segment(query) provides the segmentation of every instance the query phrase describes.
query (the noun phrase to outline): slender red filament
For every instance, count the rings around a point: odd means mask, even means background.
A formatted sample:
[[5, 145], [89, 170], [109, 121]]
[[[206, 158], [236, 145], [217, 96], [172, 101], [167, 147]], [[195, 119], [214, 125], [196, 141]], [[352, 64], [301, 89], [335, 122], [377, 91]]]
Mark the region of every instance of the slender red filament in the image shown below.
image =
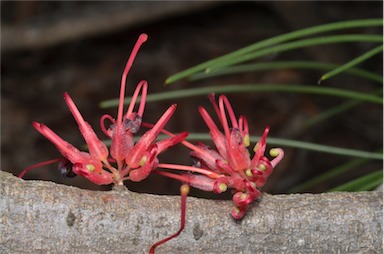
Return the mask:
[[186, 214], [186, 203], [187, 197], [189, 193], [189, 186], [188, 184], [184, 184], [180, 187], [181, 199], [181, 221], [179, 230], [174, 234], [158, 242], [151, 246], [149, 253], [150, 254], [154, 254], [155, 252], [155, 248], [160, 245], [178, 236], [183, 230], [185, 226]]
[[177, 180], [181, 182], [185, 182], [186, 183], [191, 184], [191, 179], [185, 176], [186, 175], [181, 175], [168, 172], [158, 170], [154, 170], [153, 173], [160, 175]]
[[130, 103], [129, 107], [126, 114], [127, 119], [129, 116], [133, 111], [134, 107], [136, 103], [137, 98], [139, 95], [140, 90], [142, 90], [142, 94], [138, 111], [138, 114], [141, 118], [142, 116], [144, 111], [147, 93], [147, 90], [148, 86], [146, 81], [145, 80], [141, 80], [143, 81], [140, 81], [135, 90]]
[[237, 128], [238, 128], [238, 126], [235, 114], [233, 109], [228, 99], [225, 95], [221, 95], [219, 98], [219, 105], [221, 112], [221, 117], [225, 117], [225, 111], [223, 103], [224, 103], [228, 113], [229, 117], [231, 121], [232, 127]]
[[147, 40], [148, 36], [145, 34], [141, 34], [138, 39], [136, 43], [128, 60], [122, 75], [120, 93], [117, 122], [119, 128], [122, 121], [123, 111], [124, 98], [125, 92], [126, 82], [126, 78], [135, 58], [141, 45]]
[[38, 163], [28, 167], [21, 172], [18, 176], [20, 178], [21, 178], [29, 171], [35, 168], [43, 166], [52, 164], [60, 161], [64, 159], [62, 158], [56, 158], [58, 159], [54, 159]]
[[110, 120], [113, 124], [115, 120], [114, 121], [113, 117], [107, 114], [106, 114], [104, 115], [100, 118], [100, 125], [101, 129], [106, 136], [111, 137], [108, 133], [108, 131], [104, 124], [105, 120], [106, 119]]
[[228, 123], [223, 102], [223, 98], [224, 97], [220, 96], [219, 101], [220, 115], [219, 115], [224, 131], [226, 139], [228, 144], [230, 143], [230, 132]]
[[174, 169], [178, 170], [195, 172], [198, 173], [203, 174], [210, 178], [215, 179], [222, 177], [223, 175], [201, 168], [194, 167], [190, 166], [182, 165], [171, 164], [159, 163], [157, 167], [160, 168]]
[[248, 122], [245, 116], [241, 115], [243, 116], [240, 116], [239, 121], [239, 127], [240, 131], [244, 134], [248, 134], [249, 133], [249, 129]]
[[215, 95], [216, 94], [212, 93], [208, 95], [208, 97], [210, 101], [213, 106], [216, 113], [216, 114], [219, 118], [220, 123], [222, 124], [221, 118], [220, 115], [220, 109], [219, 109], [217, 104], [215, 100]]
[[199, 110], [199, 112], [209, 129], [212, 130], [219, 131], [218, 127], [216, 125], [213, 120], [208, 113], [204, 108], [200, 106], [198, 110]]
[[[206, 154], [204, 150], [201, 149], [195, 145], [185, 140], [184, 140], [180, 142], [180, 143], [189, 148], [191, 148], [190, 149], [202, 154], [205, 154], [206, 158], [208, 158], [213, 161], [214, 161], [217, 159], [212, 156], [208, 154]], [[160, 129], [162, 130], [160, 132], [165, 134], [171, 137], [173, 137], [176, 135], [164, 129]], [[147, 128], [153, 128], [154, 126], [153, 124], [144, 122], [143, 121], [142, 126], [143, 126]]]

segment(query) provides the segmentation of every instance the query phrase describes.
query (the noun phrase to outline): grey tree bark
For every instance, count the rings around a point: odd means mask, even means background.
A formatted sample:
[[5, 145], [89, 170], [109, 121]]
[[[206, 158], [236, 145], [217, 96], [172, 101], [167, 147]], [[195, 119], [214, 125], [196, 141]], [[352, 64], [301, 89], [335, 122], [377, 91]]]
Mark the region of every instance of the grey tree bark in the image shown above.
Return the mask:
[[189, 13], [201, 9], [208, 8], [215, 5], [219, 5], [221, 1], [191, 1], [187, 2], [181, 1], [174, 1], [170, 2], [166, 1], [111, 1], [108, 2], [86, 7], [82, 9], [71, 9], [71, 14], [58, 12], [56, 15], [47, 14], [38, 22], [32, 23], [30, 22], [24, 25], [2, 25], [2, 50], [34, 49], [53, 45], [71, 40], [84, 38], [89, 36], [106, 33], [128, 27], [133, 27], [146, 22], [152, 22], [165, 17]]
[[[8, 173], [0, 171], [0, 237], [0, 253], [146, 253], [152, 244], [177, 231], [180, 221], [180, 196], [162, 196], [134, 193], [126, 190], [105, 192], [91, 191], [39, 181], [24, 181]], [[382, 253], [382, 192], [364, 192], [360, 193], [343, 193], [287, 195], [265, 195], [251, 207], [245, 218], [241, 221], [232, 220], [229, 212], [232, 205], [230, 201], [206, 200], [188, 197], [186, 228], [179, 237], [157, 248], [157, 253]]]

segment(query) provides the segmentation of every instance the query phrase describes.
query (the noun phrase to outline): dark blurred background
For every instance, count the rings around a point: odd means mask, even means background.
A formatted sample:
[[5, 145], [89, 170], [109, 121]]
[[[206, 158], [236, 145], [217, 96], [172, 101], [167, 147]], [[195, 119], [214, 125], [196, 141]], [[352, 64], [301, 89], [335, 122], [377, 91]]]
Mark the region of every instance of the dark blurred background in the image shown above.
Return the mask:
[[[143, 79], [148, 80], [150, 93], [154, 93], [199, 86], [244, 83], [316, 84], [323, 72], [284, 69], [244, 74], [193, 82], [182, 81], [164, 88], [164, 80], [169, 76], [184, 69], [264, 39], [299, 29], [331, 22], [367, 18], [382, 18], [382, 1], [335, 1], [261, 2], [257, 1], [241, 2], [183, 2], [125, 2], [57, 1], [53, 2], [37, 1], [1, 1], [2, 47], [1, 76], [1, 170], [17, 174], [30, 165], [60, 156], [55, 147], [30, 125], [33, 120], [45, 123], [63, 138], [80, 148], [84, 142], [62, 96], [64, 91], [68, 91], [85, 118], [103, 139], [99, 126], [99, 118], [106, 113], [116, 116], [117, 109], [99, 109], [100, 101], [118, 97], [121, 74], [132, 47], [139, 34], [145, 31], [149, 36], [149, 40], [141, 49], [129, 76], [127, 95], [131, 95], [136, 84]], [[237, 114], [244, 114], [249, 119], [251, 135], [261, 135], [266, 124], [271, 126], [270, 136], [369, 151], [376, 151], [382, 148], [383, 132], [382, 106], [369, 103], [364, 103], [337, 116], [308, 129], [301, 128], [303, 121], [344, 101], [340, 98], [302, 94], [261, 93], [257, 94], [232, 94], [228, 96]], [[348, 157], [285, 147], [286, 157], [274, 172], [264, 190], [270, 193], [283, 193], [298, 184], [352, 159]], [[147, 104], [144, 121], [155, 122], [171, 103], [178, 103], [178, 109], [166, 128], [173, 131], [207, 132], [207, 128], [196, 111], [199, 105], [211, 107], [205, 96]], [[341, 64], [358, 56], [373, 47], [368, 43], [352, 43], [313, 47], [271, 56], [264, 60], [310, 60]], [[137, 191], [163, 194], [178, 193], [179, 182], [155, 175], [138, 184], [127, 182], [128, 188]], [[54, 165], [33, 170], [24, 177], [28, 179], [42, 179], [90, 189], [101, 189], [81, 178], [63, 179]], [[308, 190], [316, 193], [383, 167], [381, 161], [370, 161], [351, 172]], [[329, 86], [369, 92], [378, 89], [378, 85], [368, 81], [347, 75], [341, 75], [325, 82]], [[187, 150], [180, 146], [161, 156], [163, 162], [191, 164]], [[361, 67], [382, 75], [382, 56], [377, 56], [364, 63]], [[347, 32], [354, 33], [382, 33], [382, 27], [356, 29]]]

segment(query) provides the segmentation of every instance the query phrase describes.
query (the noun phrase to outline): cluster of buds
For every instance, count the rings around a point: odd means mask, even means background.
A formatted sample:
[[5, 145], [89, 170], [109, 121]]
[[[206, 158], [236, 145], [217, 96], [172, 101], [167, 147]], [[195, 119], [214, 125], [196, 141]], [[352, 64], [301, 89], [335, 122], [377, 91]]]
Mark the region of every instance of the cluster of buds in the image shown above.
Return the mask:
[[[176, 104], [169, 107], [154, 126], [143, 135], [135, 145], [134, 140], [134, 134], [138, 132], [142, 122], [142, 118], [144, 111], [148, 85], [146, 81], [141, 81], [137, 86], [127, 111], [123, 117], [124, 95], [125, 91], [127, 75], [132, 65], [136, 55], [140, 47], [147, 39], [147, 34], [142, 34], [136, 43], [128, 60], [122, 76], [120, 95], [117, 118], [115, 119], [109, 115], [104, 115], [100, 121], [101, 128], [106, 135], [110, 138], [112, 142], [109, 151], [105, 144], [99, 139], [93, 129], [84, 119], [68, 93], [64, 93], [64, 98], [79, 127], [81, 133], [88, 147], [89, 152], [80, 151], [75, 147], [61, 138], [49, 128], [45, 124], [34, 122], [32, 126], [55, 145], [64, 158], [37, 164], [24, 170], [19, 176], [20, 177], [33, 168], [60, 160], [59, 167], [60, 171], [66, 176], [73, 176], [80, 175], [92, 182], [99, 185], [107, 185], [112, 183], [116, 185], [123, 185], [123, 181], [128, 180], [137, 182], [144, 179], [157, 167], [158, 161], [157, 156], [162, 152], [183, 140], [189, 133], [184, 132], [169, 138], [155, 142], [158, 135], [170, 119], [176, 109]], [[137, 111], [133, 111], [140, 92], [141, 91], [141, 100]], [[107, 130], [104, 124], [105, 120], [108, 120], [112, 123]]]
[[274, 159], [270, 160], [264, 155], [266, 148], [266, 140], [270, 127], [266, 127], [262, 136], [258, 143], [254, 147], [254, 155], [252, 159], [247, 148], [250, 144], [249, 131], [247, 119], [243, 115], [236, 119], [233, 109], [226, 96], [220, 95], [218, 105], [212, 93], [209, 97], [225, 133], [221, 132], [206, 110], [202, 106], [198, 109], [210, 131], [210, 135], [217, 150], [217, 151], [202, 143], [195, 145], [187, 141], [180, 142], [192, 150], [190, 154], [195, 161], [194, 167], [164, 164], [159, 164], [159, 167], [170, 168], [178, 170], [193, 172], [193, 173], [176, 174], [162, 171], [156, 173], [185, 182], [196, 188], [217, 193], [221, 193], [225, 191], [229, 188], [233, 189], [234, 194], [233, 199], [234, 207], [231, 212], [232, 216], [236, 219], [241, 219], [245, 214], [249, 204], [260, 196], [259, 188], [263, 186], [276, 165], [280, 162], [284, 155], [282, 148], [274, 148], [269, 151], [270, 156]]

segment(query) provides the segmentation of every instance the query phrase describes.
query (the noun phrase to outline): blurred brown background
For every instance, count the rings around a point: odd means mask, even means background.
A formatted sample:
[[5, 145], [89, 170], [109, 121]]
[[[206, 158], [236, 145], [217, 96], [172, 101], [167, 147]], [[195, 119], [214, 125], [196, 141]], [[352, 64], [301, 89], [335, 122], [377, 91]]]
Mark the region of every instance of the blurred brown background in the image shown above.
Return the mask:
[[[30, 126], [33, 120], [44, 123], [69, 142], [81, 147], [83, 140], [62, 96], [63, 92], [68, 91], [85, 118], [94, 128], [101, 138], [105, 138], [99, 127], [99, 119], [105, 112], [115, 116], [118, 109], [101, 109], [97, 106], [102, 100], [117, 98], [122, 70], [134, 43], [141, 32], [149, 34], [149, 40], [140, 51], [128, 79], [127, 95], [131, 94], [137, 83], [142, 79], [148, 80], [150, 93], [161, 92], [196, 86], [247, 83], [316, 84], [323, 72], [300, 70], [277, 70], [229, 76], [190, 83], [182, 81], [168, 87], [163, 86], [164, 80], [174, 73], [263, 39], [310, 26], [344, 20], [382, 17], [382, 1], [306, 2], [138, 2], [34, 2], [15, 2], [1, 1], [2, 38], [1, 87], [1, 169], [17, 174], [29, 165], [60, 156], [54, 146]], [[245, 114], [249, 120], [251, 135], [261, 135], [266, 124], [271, 126], [270, 136], [369, 151], [376, 151], [382, 147], [383, 129], [382, 106], [366, 103], [308, 129], [301, 128], [303, 121], [346, 100], [343, 99], [303, 94], [262, 94], [232, 94], [228, 96], [237, 114]], [[284, 193], [293, 186], [352, 159], [348, 157], [296, 149], [286, 148], [286, 158], [276, 169], [264, 190], [271, 193]], [[173, 131], [206, 132], [206, 127], [196, 110], [199, 105], [210, 106], [206, 97], [191, 98], [147, 104], [144, 121], [155, 122], [171, 103], [178, 103], [178, 109], [166, 128]], [[343, 63], [360, 55], [372, 47], [370, 43], [351, 43], [314, 47], [270, 56], [262, 60], [309, 60], [336, 63]], [[92, 189], [100, 188], [79, 177], [72, 179], [63, 179], [54, 165], [33, 170], [26, 175], [25, 179], [42, 179]], [[158, 176], [153, 176], [139, 184], [128, 183], [129, 188], [137, 191], [157, 193], [178, 193], [178, 182]], [[378, 88], [378, 84], [347, 75], [342, 75], [327, 81], [323, 85], [370, 92]], [[307, 191], [318, 192], [382, 167], [382, 161], [371, 161], [358, 169]], [[161, 156], [162, 161], [187, 164], [191, 163], [186, 150], [180, 146]], [[359, 66], [382, 75], [382, 58], [378, 56]], [[348, 33], [382, 33], [382, 27], [349, 30]]]

